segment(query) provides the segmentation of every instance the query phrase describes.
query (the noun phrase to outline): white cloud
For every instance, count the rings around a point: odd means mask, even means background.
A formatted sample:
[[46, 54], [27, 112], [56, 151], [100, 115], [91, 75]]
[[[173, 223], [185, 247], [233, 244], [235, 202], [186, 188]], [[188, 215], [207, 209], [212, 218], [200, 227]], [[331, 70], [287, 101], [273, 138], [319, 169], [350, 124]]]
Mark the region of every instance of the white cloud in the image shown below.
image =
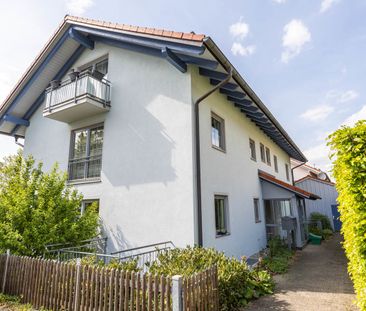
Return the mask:
[[334, 101], [337, 103], [343, 103], [351, 101], [359, 97], [359, 95], [357, 91], [353, 90], [343, 91], [331, 90], [326, 94], [326, 98], [329, 100]]
[[282, 44], [284, 48], [281, 57], [282, 62], [287, 63], [292, 58], [299, 54], [305, 44], [311, 41], [311, 34], [308, 29], [301, 20], [294, 19], [284, 26], [284, 34], [282, 40]]
[[307, 120], [312, 121], [321, 121], [325, 119], [327, 117], [334, 111], [334, 107], [333, 107], [329, 105], [322, 105], [309, 109], [302, 114], [301, 113], [301, 117]]
[[229, 29], [230, 34], [235, 38], [242, 40], [248, 35], [249, 31], [249, 25], [241, 20], [243, 19], [241, 17], [240, 20], [236, 23], [232, 24]]
[[323, 13], [330, 9], [333, 5], [339, 1], [340, 0], [322, 0], [320, 9], [320, 13]]
[[66, 4], [67, 10], [71, 13], [69, 14], [77, 15], [81, 15], [85, 13], [86, 11], [87, 10], [95, 4], [94, 1], [95, 0], [66, 0]]
[[234, 42], [232, 46], [231, 51], [233, 54], [234, 55], [248, 56], [254, 53], [256, 49], [257, 48], [253, 45], [245, 46], [242, 44], [238, 42]]
[[366, 105], [364, 105], [359, 111], [353, 114], [347, 118], [345, 120], [342, 124], [343, 125], [351, 126], [355, 125], [356, 122], [360, 120], [366, 120]]
[[330, 153], [330, 148], [327, 146], [325, 140], [324, 142], [320, 144], [310, 148], [309, 148], [303, 151], [308, 160], [309, 164], [317, 167], [324, 171], [330, 173], [331, 167], [332, 166], [329, 159]]
[[282, 4], [286, 2], [286, 0], [272, 0], [275, 2], [279, 4]]

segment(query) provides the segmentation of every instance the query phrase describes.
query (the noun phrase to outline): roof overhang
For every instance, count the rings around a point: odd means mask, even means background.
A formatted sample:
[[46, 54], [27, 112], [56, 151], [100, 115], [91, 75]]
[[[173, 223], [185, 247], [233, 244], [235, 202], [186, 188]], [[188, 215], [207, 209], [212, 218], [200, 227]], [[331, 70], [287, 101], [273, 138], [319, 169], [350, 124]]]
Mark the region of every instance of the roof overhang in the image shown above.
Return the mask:
[[259, 170], [258, 175], [260, 179], [270, 183], [281, 188], [289, 191], [301, 197], [306, 199], [313, 200], [322, 199], [319, 196], [312, 193], [306, 191], [300, 188], [290, 184], [282, 181], [269, 174]]
[[233, 67], [233, 77], [229, 83], [220, 89], [221, 93], [227, 95], [227, 100], [236, 107], [250, 119], [291, 157], [301, 161], [306, 161], [305, 157], [283, 128], [216, 45], [211, 38], [200, 35], [163, 31], [102, 22], [67, 16], [40, 54], [35, 60], [0, 107], [0, 133], [16, 136], [24, 136], [25, 130], [31, 117], [43, 102], [45, 91], [51, 80], [61, 79], [68, 72], [75, 61], [85, 49], [94, 49], [94, 42], [99, 42], [165, 59], [181, 72], [186, 72], [188, 64], [198, 66], [200, 74], [208, 78], [211, 84], [216, 84], [225, 78], [227, 74], [223, 68]]

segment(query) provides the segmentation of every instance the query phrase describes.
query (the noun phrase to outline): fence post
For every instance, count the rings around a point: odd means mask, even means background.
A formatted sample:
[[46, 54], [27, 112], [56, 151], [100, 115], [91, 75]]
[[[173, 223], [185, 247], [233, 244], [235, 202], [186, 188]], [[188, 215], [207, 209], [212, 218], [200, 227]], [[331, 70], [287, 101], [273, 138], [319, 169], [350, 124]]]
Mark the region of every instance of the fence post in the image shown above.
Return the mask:
[[172, 311], [183, 311], [182, 294], [182, 276], [177, 275], [172, 277], [172, 302], [173, 306]]
[[79, 310], [79, 304], [80, 286], [80, 282], [81, 264], [81, 258], [77, 258], [76, 261], [76, 280], [75, 285], [74, 302], [74, 309], [75, 311]]
[[6, 259], [4, 271], [2, 286], [2, 293], [6, 294], [5, 293], [5, 287], [7, 274], [9, 258], [10, 256], [10, 250], [8, 249], [6, 253]]

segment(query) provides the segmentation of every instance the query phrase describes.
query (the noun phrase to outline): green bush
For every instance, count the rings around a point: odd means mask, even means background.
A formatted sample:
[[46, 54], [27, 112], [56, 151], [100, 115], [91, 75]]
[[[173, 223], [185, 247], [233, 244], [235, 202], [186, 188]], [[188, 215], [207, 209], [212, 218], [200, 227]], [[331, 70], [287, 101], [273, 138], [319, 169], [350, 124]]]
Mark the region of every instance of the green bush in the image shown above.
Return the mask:
[[174, 249], [164, 253], [159, 254], [158, 260], [151, 264], [150, 273], [161, 275], [178, 275], [189, 276], [195, 273], [203, 271], [216, 264], [218, 270], [219, 290], [220, 310], [235, 310], [247, 304], [249, 300], [260, 297], [262, 295], [273, 293], [274, 284], [269, 273], [263, 270], [256, 269], [250, 270], [244, 259], [240, 260], [226, 257], [224, 253], [211, 249], [196, 247], [189, 247], [182, 249]]
[[330, 238], [333, 234], [333, 231], [329, 229], [326, 229], [322, 230], [322, 236], [324, 240], [325, 238], [325, 240]]
[[331, 224], [329, 219], [328, 216], [325, 215], [317, 212], [314, 212], [310, 214], [310, 219], [313, 223], [314, 222], [320, 221], [322, 225], [322, 229], [327, 229], [332, 230]]
[[80, 215], [80, 210], [82, 195], [67, 185], [67, 175], [60, 172], [56, 166], [46, 173], [42, 169], [42, 163], [36, 164], [32, 157], [24, 158], [20, 153], [15, 156], [9, 157], [0, 166], [0, 253], [9, 248], [12, 253], [17, 255], [38, 256], [44, 253], [46, 244], [71, 242], [76, 245], [79, 241], [93, 238], [98, 234], [99, 218], [94, 206], [89, 207], [86, 212]]
[[270, 239], [268, 243], [269, 244], [270, 254], [262, 260], [261, 265], [265, 268], [272, 273], [277, 274], [282, 274], [288, 271], [289, 263], [294, 253], [292, 250], [289, 250], [287, 245], [278, 237], [273, 237], [275, 238]]
[[338, 197], [340, 216], [342, 223], [342, 227], [341, 231], [344, 237], [343, 246], [349, 261], [348, 268], [357, 296], [357, 303], [361, 310], [366, 310], [366, 121], [360, 121], [353, 127], [348, 127], [344, 126], [329, 136], [329, 145], [332, 151], [333, 167], [333, 175], [336, 181], [336, 187], [339, 195]]

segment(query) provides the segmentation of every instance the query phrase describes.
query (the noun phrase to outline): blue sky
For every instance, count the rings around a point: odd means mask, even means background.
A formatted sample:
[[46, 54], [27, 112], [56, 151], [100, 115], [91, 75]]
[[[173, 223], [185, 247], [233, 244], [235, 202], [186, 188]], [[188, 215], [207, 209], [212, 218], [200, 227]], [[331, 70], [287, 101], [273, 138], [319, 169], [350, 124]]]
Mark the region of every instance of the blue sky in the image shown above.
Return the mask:
[[[170, 29], [180, 31], [193, 31], [211, 36], [304, 152], [312, 163], [324, 169], [329, 169], [328, 151], [325, 145], [325, 137], [342, 124], [353, 124], [356, 119], [366, 119], [366, 106], [363, 88], [365, 81], [366, 63], [364, 59], [366, 52], [366, 2], [362, 0], [257, 0], [221, 1], [217, 0], [205, 1], [173, 1], [157, 0], [151, 1], [63, 0], [53, 1], [29, 0], [27, 1], [1, 1], [0, 6], [0, 35], [2, 39], [2, 48], [0, 52], [0, 101], [2, 101], [60, 23], [65, 14], [70, 14], [129, 24]], [[12, 139], [0, 135], [0, 157], [13, 153], [18, 149]]]

